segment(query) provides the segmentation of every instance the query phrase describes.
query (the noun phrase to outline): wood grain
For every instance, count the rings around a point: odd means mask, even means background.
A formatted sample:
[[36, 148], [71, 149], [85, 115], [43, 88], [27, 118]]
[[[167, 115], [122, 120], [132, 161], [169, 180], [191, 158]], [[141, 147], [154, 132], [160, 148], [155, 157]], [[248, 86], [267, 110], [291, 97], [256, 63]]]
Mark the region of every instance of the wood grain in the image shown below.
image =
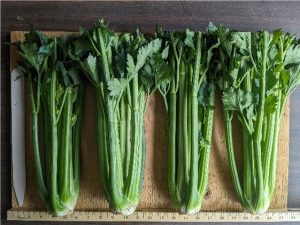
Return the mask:
[[[167, 187], [167, 141], [166, 120], [162, 98], [157, 94], [150, 98], [145, 117], [146, 152], [146, 158], [144, 182], [141, 198], [138, 206], [138, 210], [149, 211], [170, 211], [172, 209]], [[108, 204], [101, 189], [98, 167], [96, 137], [96, 120], [94, 91], [92, 86], [88, 85], [86, 89], [83, 123], [81, 139], [81, 187], [76, 210], [94, 210], [99, 211], [108, 210]], [[224, 131], [220, 95], [218, 95], [216, 102], [216, 108], [214, 116], [214, 122], [209, 177], [209, 181], [207, 194], [202, 206], [202, 210], [228, 210], [233, 211], [241, 209], [239, 202], [237, 201], [229, 172], [227, 156], [225, 145]], [[289, 121], [289, 102], [283, 115], [279, 139], [279, 145], [277, 175], [276, 187], [272, 203], [270, 209], [287, 209], [287, 203], [288, 165]], [[27, 186], [23, 209], [30, 210], [38, 210], [45, 209], [37, 192], [34, 176], [35, 177], [33, 162], [31, 123], [31, 115], [29, 102], [27, 93], [26, 116], [26, 146]], [[237, 123], [234, 124], [235, 144], [236, 149], [241, 149], [240, 136], [240, 128]], [[23, 39], [24, 32], [11, 32], [11, 41], [19, 41]], [[17, 57], [16, 48], [11, 48], [11, 63], [13, 69], [16, 65]], [[52, 36], [62, 35], [62, 32], [47, 32], [46, 34]], [[12, 207], [19, 208], [13, 194]], [[238, 151], [236, 157], [240, 158]]]
[[[182, 30], [188, 27], [204, 31], [208, 22], [221, 23], [231, 28], [242, 30], [254, 30], [265, 29], [272, 30], [280, 27], [285, 31], [300, 35], [300, 2], [292, 1], [257, 2], [251, 1], [238, 2], [234, 1], [192, 2], [185, 1], [167, 2], [147, 2], [143, 1], [135, 2], [130, 1], [116, 2], [96, 2], [86, 1], [82, 2], [62, 1], [51, 1], [47, 2], [37, 1], [21, 1], [17, 2], [1, 1], [1, 101], [1, 220], [1, 224], [40, 224], [40, 222], [22, 222], [6, 221], [6, 212], [11, 206], [11, 169], [10, 116], [10, 67], [9, 46], [4, 44], [10, 41], [10, 30], [28, 30], [28, 26], [17, 20], [17, 16], [23, 16], [27, 18], [40, 30], [56, 30], [77, 31], [79, 26], [90, 27], [93, 21], [102, 18], [109, 21], [116, 31], [134, 31], [137, 26], [143, 31], [153, 32], [157, 23], [170, 30]], [[300, 153], [299, 149], [300, 141], [300, 89], [296, 89], [291, 98], [290, 129], [289, 186], [288, 193], [288, 207], [300, 207]], [[69, 222], [60, 224], [74, 225], [79, 223]], [[54, 224], [50, 222], [43, 224]], [[230, 223], [221, 223], [225, 225]], [[283, 225], [287, 223], [279, 223]]]

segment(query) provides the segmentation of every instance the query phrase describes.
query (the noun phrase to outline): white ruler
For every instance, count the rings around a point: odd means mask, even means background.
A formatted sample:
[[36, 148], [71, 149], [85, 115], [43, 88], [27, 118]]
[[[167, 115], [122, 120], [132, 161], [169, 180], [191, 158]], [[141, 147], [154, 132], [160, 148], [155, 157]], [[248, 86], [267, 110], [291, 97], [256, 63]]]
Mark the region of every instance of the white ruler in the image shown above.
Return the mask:
[[239, 212], [200, 212], [196, 214], [190, 215], [186, 215], [170, 212], [146, 212], [138, 211], [131, 215], [127, 216], [123, 216], [118, 214], [114, 214], [110, 212], [76, 211], [69, 215], [62, 217], [54, 217], [46, 212], [23, 211], [11, 210], [7, 211], [7, 220], [36, 221], [110, 221], [147, 222], [271, 222], [300, 221], [300, 209], [293, 209], [295, 210], [281, 211], [272, 211], [259, 215], [253, 215], [249, 213]]

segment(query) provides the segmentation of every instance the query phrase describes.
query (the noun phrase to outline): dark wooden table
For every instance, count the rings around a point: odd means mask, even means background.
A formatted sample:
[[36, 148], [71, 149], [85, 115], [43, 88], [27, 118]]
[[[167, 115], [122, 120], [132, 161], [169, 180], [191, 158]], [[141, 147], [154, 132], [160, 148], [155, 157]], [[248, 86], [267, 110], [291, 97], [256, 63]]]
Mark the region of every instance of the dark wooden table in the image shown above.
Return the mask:
[[[187, 27], [198, 30], [205, 30], [208, 22], [221, 23], [229, 27], [245, 31], [249, 30], [254, 31], [260, 29], [272, 30], [280, 27], [285, 31], [295, 34], [300, 37], [300, 2], [179, 2], [61, 2], [11, 2], [1, 1], [1, 52], [2, 56], [1, 61], [1, 210], [1, 218], [2, 224], [30, 224], [23, 222], [6, 222], [6, 210], [10, 208], [11, 190], [11, 178], [10, 174], [11, 162], [10, 123], [11, 123], [10, 108], [9, 47], [3, 43], [9, 42], [9, 32], [13, 30], [28, 30], [27, 26], [17, 20], [17, 16], [23, 16], [29, 19], [37, 29], [51, 31], [77, 31], [79, 26], [91, 27], [93, 21], [103, 18], [110, 22], [110, 26], [117, 31], [135, 31], [137, 27], [144, 32], [153, 32], [157, 23], [170, 30], [183, 30]], [[288, 208], [300, 208], [300, 94], [300, 88], [292, 94], [291, 103], [290, 144], [289, 189]], [[42, 224], [38, 222], [32, 224]], [[76, 224], [71, 222], [66, 224]]]

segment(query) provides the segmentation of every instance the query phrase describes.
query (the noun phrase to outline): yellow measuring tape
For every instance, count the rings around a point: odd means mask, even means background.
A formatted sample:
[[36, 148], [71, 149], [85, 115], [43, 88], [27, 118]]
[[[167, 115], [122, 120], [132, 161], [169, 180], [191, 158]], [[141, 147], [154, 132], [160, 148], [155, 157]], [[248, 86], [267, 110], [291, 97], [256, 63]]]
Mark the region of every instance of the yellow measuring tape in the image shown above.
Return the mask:
[[138, 211], [131, 215], [125, 216], [108, 212], [77, 211], [76, 211], [69, 215], [62, 217], [54, 217], [46, 212], [23, 211], [13, 210], [9, 210], [7, 213], [7, 219], [10, 220], [37, 221], [129, 221], [134, 222], [138, 221], [143, 222], [267, 222], [300, 221], [300, 209], [291, 209], [287, 211], [272, 211], [259, 215], [253, 215], [249, 213], [243, 212], [200, 212], [196, 214], [190, 215], [186, 215], [173, 212], [148, 212]]

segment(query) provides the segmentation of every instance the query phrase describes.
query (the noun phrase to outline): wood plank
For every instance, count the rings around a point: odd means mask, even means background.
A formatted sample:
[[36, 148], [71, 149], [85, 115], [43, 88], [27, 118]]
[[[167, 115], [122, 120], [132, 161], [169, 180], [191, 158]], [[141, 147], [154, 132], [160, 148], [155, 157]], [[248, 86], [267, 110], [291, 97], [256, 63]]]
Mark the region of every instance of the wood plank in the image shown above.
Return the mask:
[[[172, 211], [167, 188], [167, 137], [164, 108], [162, 99], [158, 95], [154, 95], [150, 99], [147, 111], [145, 117], [146, 137], [147, 151], [144, 183], [141, 198], [138, 209], [145, 211]], [[82, 131], [81, 156], [81, 189], [76, 210], [87, 210], [108, 211], [108, 205], [101, 189], [98, 168], [96, 146], [95, 107], [93, 95], [93, 88], [88, 84], [85, 99], [85, 107]], [[218, 96], [216, 105], [210, 165], [208, 192], [203, 202], [202, 210], [226, 210], [233, 211], [241, 209], [233, 189], [229, 172], [225, 145], [223, 121], [221, 110], [220, 96]], [[275, 209], [287, 209], [288, 162], [289, 136], [289, 100], [283, 115], [279, 140], [277, 171], [276, 187], [272, 203], [270, 208]], [[12, 207], [19, 210], [43, 210], [44, 208], [37, 191], [34, 177], [33, 158], [31, 138], [31, 124], [29, 107], [27, 107], [26, 116], [26, 150], [27, 172], [27, 187], [23, 208], [18, 207], [14, 196], [12, 193]], [[16, 48], [12, 48], [10, 61], [12, 68], [16, 66], [17, 56]], [[11, 41], [22, 40], [24, 32], [11, 32]], [[62, 32], [47, 32], [47, 35], [60, 35]], [[236, 123], [235, 128], [235, 133], [239, 134], [239, 128]], [[237, 148], [241, 145], [236, 141], [235, 145]], [[240, 138], [235, 138], [235, 140], [240, 140]]]

